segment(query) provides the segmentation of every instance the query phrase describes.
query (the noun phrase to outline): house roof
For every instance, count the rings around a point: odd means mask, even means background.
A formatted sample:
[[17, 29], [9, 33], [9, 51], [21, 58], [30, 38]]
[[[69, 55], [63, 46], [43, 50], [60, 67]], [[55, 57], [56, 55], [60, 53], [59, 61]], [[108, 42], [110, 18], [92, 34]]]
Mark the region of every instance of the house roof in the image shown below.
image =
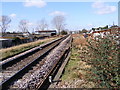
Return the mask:
[[113, 27], [115, 28], [106, 29], [99, 31], [93, 31], [92, 33], [92, 30], [90, 34], [89, 32], [88, 35], [94, 34], [97, 33], [109, 32], [112, 33], [120, 33], [117, 31], [120, 31], [120, 27]]
[[96, 33], [107, 32], [111, 32], [115, 31], [120, 30], [120, 27], [116, 27], [118, 28], [112, 28], [99, 31], [95, 31], [92, 33]]

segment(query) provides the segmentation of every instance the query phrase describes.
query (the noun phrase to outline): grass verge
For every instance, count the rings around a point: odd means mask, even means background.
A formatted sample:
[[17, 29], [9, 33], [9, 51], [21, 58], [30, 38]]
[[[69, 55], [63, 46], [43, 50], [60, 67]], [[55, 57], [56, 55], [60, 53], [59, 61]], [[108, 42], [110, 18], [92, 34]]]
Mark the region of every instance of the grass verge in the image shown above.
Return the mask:
[[15, 46], [9, 48], [1, 49], [0, 50], [0, 55], [1, 53], [0, 60], [1, 60], [8, 57], [12, 56], [16, 54], [18, 54], [22, 52], [30, 49], [34, 47], [38, 46], [42, 44], [53, 40], [53, 39], [57, 39], [55, 38], [47, 38], [49, 39], [40, 40], [33, 42], [28, 43]]
[[59, 83], [58, 88], [94, 88], [96, 86], [95, 83], [89, 80], [92, 77], [89, 75], [87, 75], [91, 73], [91, 65], [90, 65], [84, 60], [88, 60], [89, 58], [85, 56], [85, 53], [87, 53], [87, 49], [88, 50], [86, 46], [87, 43], [85, 39], [81, 34], [81, 36], [79, 35], [75, 35], [74, 37], [73, 35], [73, 40], [72, 47], [71, 56], [69, 61], [65, 68], [65, 70], [61, 78], [62, 80], [63, 81]]

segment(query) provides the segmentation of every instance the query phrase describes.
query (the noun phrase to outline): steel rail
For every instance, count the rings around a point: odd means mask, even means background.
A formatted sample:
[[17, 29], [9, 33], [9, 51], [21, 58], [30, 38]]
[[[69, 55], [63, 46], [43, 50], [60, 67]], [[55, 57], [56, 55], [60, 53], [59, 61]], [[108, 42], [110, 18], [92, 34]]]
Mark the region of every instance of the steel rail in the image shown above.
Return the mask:
[[[38, 85], [36, 89], [42, 89], [40, 90], [46, 89], [46, 85], [44, 89], [44, 84], [47, 85], [45, 84], [46, 80], [48, 84], [49, 81], [47, 80], [50, 75], [53, 76], [54, 79], [55, 75], [60, 67], [61, 67], [62, 62], [63, 64], [64, 59], [66, 59], [67, 58], [71, 48], [71, 44], [68, 48], [68, 49], [65, 50], [62, 54], [58, 61], [55, 63], [50, 71], [45, 77], [42, 81], [42, 83], [38, 83]], [[72, 38], [71, 37], [70, 44], [72, 42]]]
[[[40, 56], [36, 59], [32, 61], [32, 62], [28, 64], [16, 73], [12, 76], [0, 84], [0, 87], [2, 87], [2, 89], [6, 89], [7, 87], [8, 86], [14, 81], [18, 79], [23, 76], [23, 74], [27, 72], [29, 69], [30, 67], [31, 69], [31, 66], [35, 64], [39, 59], [43, 57], [54, 48], [60, 43], [59, 41], [59, 43], [50, 49], [45, 52]], [[59, 40], [63, 40], [68, 36], [64, 36], [66, 37], [63, 37], [59, 39], [53, 41], [44, 45], [45, 46], [41, 46], [41, 48], [42, 48], [51, 44], [52, 43], [53, 43]]]
[[21, 59], [31, 55], [32, 54], [33, 54], [41, 49], [43, 49], [53, 43], [62, 39], [63, 38], [59, 38], [59, 39], [54, 40], [45, 44], [41, 45], [38, 47], [28, 52], [27, 52], [24, 54], [17, 57], [13, 58], [6, 62], [1, 64], [0, 67], [2, 67], [2, 69], [4, 69], [10, 66], [15, 63], [20, 61]]

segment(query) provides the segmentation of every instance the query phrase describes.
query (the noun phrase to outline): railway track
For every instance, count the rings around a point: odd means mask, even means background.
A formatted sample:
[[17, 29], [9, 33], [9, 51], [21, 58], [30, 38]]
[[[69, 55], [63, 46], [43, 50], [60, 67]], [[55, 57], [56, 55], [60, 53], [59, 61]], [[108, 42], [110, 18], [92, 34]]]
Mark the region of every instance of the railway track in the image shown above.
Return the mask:
[[[65, 67], [66, 66], [62, 67], [63, 65], [61, 64], [63, 64], [65, 59], [70, 57], [69, 56], [68, 54], [70, 53], [71, 48], [69, 47], [65, 50], [64, 54], [63, 52], [61, 56], [58, 61], [58, 62], [55, 63], [57, 64], [54, 64], [52, 69], [50, 71], [46, 76], [44, 80], [43, 78], [43, 80], [40, 84], [40, 81], [38, 85], [37, 84], [37, 89], [43, 90], [47, 90], [51, 84], [54, 84], [60, 82], [58, 81], [62, 81], [58, 79], [54, 80], [54, 78], [57, 78], [55, 77], [60, 78], [58, 75], [58, 73], [59, 73], [61, 77], [61, 74], [59, 72], [59, 69], [63, 68], [64, 69]], [[48, 82], [50, 78], [51, 76], [52, 78], [52, 83]], [[56, 76], [56, 74], [57, 74], [57, 75]]]
[[[36, 70], [38, 69], [43, 65], [44, 65], [43, 57], [44, 57], [54, 48], [67, 37], [67, 36], [60, 38], [51, 42], [41, 46], [36, 49], [35, 49], [30, 52], [24, 54], [26, 55], [23, 55], [8, 61], [1, 64], [2, 67], [3, 65], [3, 70], [1, 72], [2, 74], [0, 78], [2, 80], [0, 86], [2, 86], [2, 90], [3, 89], [9, 88], [7, 87], [13, 84], [14, 81], [18, 80], [18, 83], [20, 78], [24, 78], [24, 79], [27, 77], [23, 76], [24, 74], [27, 75], [25, 73], [32, 73]], [[16, 86], [13, 85], [12, 89], [13, 88], [15, 88]], [[18, 87], [16, 88], [20, 88], [20, 86]], [[30, 74], [28, 75], [27, 76], [31, 75]], [[42, 72], [44, 72], [43, 70]]]
[[[53, 43], [50, 45], [36, 52], [35, 52], [32, 54], [22, 58], [17, 62], [11, 63], [11, 65], [4, 64], [7, 66], [3, 66], [2, 74], [3, 78], [2, 76], [3, 79], [2, 82], [11, 76], [15, 74], [13, 73], [15, 73], [31, 62], [36, 59], [43, 54], [43, 52], [47, 51], [59, 43], [62, 39], [60, 40], [56, 41], [58, 42]], [[15, 61], [14, 59], [12, 62]]]

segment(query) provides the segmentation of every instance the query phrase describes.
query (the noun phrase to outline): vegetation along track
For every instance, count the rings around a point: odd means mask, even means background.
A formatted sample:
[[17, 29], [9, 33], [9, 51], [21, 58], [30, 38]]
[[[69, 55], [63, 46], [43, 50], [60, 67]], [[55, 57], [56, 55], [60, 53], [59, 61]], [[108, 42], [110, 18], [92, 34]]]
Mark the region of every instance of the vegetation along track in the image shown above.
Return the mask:
[[3, 88], [8, 85], [11, 81], [17, 79], [18, 77], [18, 75], [19, 77], [21, 73], [26, 72], [27, 69], [26, 68], [30, 67], [34, 61], [39, 60], [37, 59], [41, 60], [40, 58], [46, 54], [47, 52], [51, 50], [56, 46], [68, 36], [66, 36], [61, 38], [60, 38], [44, 45], [44, 46], [39, 47], [39, 49], [35, 50], [32, 52], [28, 54], [22, 56], [16, 59], [11, 60], [2, 64], [3, 68], [4, 69], [0, 72], [2, 73], [1, 76], [1, 80], [2, 80], [1, 84], [3, 87]]

